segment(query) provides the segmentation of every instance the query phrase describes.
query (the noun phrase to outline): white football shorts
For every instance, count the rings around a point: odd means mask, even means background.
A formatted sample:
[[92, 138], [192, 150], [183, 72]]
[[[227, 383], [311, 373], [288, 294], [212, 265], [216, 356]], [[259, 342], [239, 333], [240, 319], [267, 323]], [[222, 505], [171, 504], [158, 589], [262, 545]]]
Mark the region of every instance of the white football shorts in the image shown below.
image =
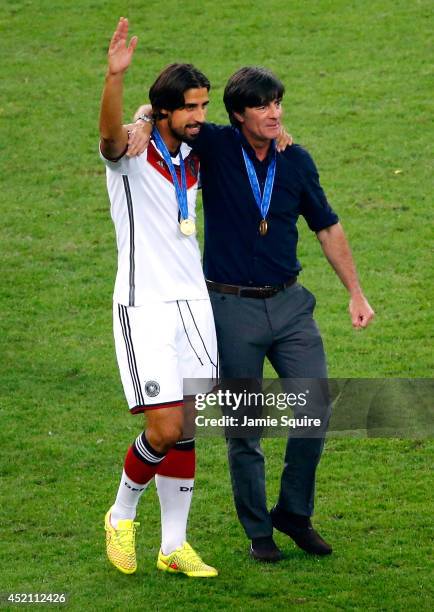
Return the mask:
[[161, 302], [150, 302], [145, 306], [130, 307], [113, 302], [114, 335], [117, 359], [123, 386], [130, 412], [134, 414], [153, 409], [181, 405], [184, 397], [210, 391], [216, 382], [218, 374], [218, 357], [216, 336], [212, 309], [209, 299], [200, 300]]

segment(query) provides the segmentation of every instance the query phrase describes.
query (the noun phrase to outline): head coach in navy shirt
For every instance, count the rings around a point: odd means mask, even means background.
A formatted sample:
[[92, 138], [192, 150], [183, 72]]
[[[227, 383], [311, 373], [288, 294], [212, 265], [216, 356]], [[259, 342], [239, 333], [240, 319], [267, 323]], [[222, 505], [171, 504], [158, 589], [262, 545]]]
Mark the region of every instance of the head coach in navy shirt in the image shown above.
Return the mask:
[[[297, 255], [297, 220], [301, 214], [319, 239], [325, 255], [350, 293], [350, 313], [354, 327], [365, 327], [374, 315], [360, 288], [350, 250], [337, 216], [330, 206], [321, 187], [317, 170], [311, 156], [300, 146], [294, 145], [276, 154], [274, 142], [281, 132], [283, 85], [270, 71], [248, 66], [231, 76], [225, 89], [224, 100], [232, 126], [204, 124], [193, 146], [200, 156], [205, 223], [204, 270], [208, 282], [216, 325], [223, 378], [261, 377], [266, 355], [281, 378], [325, 378], [327, 374], [323, 345], [313, 315], [315, 297], [296, 281], [301, 268]], [[256, 560], [275, 561], [282, 557], [272, 538], [273, 527], [291, 536], [301, 548], [313, 554], [330, 554], [331, 548], [312, 527], [315, 472], [323, 446], [323, 438], [288, 438], [278, 502], [269, 514], [266, 503], [264, 458], [258, 438], [229, 438], [228, 443], [229, 460], [235, 501], [239, 518], [251, 542], [251, 554]], [[254, 186], [255, 174], [263, 197], [273, 158], [276, 165], [268, 211], [261, 197], [255, 199]]]
[[[360, 287], [350, 249], [337, 216], [326, 199], [313, 158], [300, 146], [294, 144], [278, 154], [274, 142], [281, 132], [283, 85], [275, 75], [264, 68], [246, 67], [236, 72], [225, 85], [224, 100], [231, 125], [221, 126], [205, 123], [191, 145], [200, 156], [205, 222], [204, 266], [214, 314], [218, 339], [222, 379], [262, 378], [265, 358], [269, 360], [281, 379], [323, 379], [327, 377], [326, 361], [320, 333], [313, 317], [315, 297], [297, 281], [301, 268], [297, 256], [297, 221], [301, 214], [318, 238], [325, 256], [350, 294], [350, 315], [354, 328], [366, 328], [374, 314]], [[332, 549], [311, 526], [314, 503], [315, 472], [323, 449], [323, 436], [288, 438], [278, 500], [270, 513], [267, 508], [265, 488], [265, 465], [259, 437], [228, 438], [228, 454], [235, 503], [239, 519], [251, 543], [249, 554], [258, 561], [276, 562], [283, 557], [273, 540], [273, 527], [288, 535], [306, 552], [319, 555], [331, 554]]]

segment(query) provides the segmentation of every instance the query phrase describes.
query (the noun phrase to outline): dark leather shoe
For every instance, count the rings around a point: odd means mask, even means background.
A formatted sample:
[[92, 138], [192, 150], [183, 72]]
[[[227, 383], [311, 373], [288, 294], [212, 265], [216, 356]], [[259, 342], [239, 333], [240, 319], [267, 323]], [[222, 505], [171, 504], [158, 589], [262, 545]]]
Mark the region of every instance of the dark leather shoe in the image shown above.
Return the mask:
[[[286, 512], [282, 510], [277, 506], [274, 506], [270, 512], [272, 523], [274, 528], [292, 538], [295, 543], [302, 549], [308, 553], [316, 555], [328, 555], [332, 553], [332, 547], [314, 530], [309, 517], [299, 517], [305, 519], [303, 524], [295, 524], [296, 521]], [[296, 523], [302, 523], [300, 520]]]
[[276, 545], [271, 535], [267, 537], [255, 538], [251, 540], [250, 555], [254, 560], [261, 562], [275, 563], [283, 559], [284, 555]]

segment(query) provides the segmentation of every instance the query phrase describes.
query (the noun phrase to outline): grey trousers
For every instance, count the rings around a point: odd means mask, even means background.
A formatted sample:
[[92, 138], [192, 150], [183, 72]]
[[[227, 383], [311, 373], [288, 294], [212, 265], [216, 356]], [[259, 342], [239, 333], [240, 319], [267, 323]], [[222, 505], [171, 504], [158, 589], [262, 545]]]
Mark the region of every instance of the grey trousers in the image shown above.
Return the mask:
[[[327, 378], [327, 370], [322, 340], [313, 316], [316, 301], [313, 295], [300, 284], [296, 283], [290, 287], [268, 299], [255, 299], [210, 292], [217, 333], [221, 378], [262, 378], [264, 361], [267, 356], [280, 378]], [[236, 509], [240, 521], [249, 539], [271, 535], [273, 530], [266, 499], [264, 456], [260, 444], [260, 438], [228, 438], [229, 465]], [[313, 513], [314, 501], [315, 474], [324, 444], [324, 438], [296, 438], [290, 437], [287, 442], [278, 505], [286, 511], [308, 516]]]

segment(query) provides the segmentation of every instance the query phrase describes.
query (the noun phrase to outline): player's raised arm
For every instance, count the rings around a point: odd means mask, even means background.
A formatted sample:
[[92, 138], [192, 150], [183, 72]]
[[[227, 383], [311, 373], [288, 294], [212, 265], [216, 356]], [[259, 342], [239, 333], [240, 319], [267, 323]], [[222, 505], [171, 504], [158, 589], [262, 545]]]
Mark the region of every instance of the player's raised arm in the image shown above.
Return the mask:
[[115, 159], [122, 155], [127, 148], [128, 132], [122, 124], [122, 111], [123, 81], [124, 75], [130, 64], [134, 50], [137, 44], [137, 37], [132, 37], [127, 47], [128, 31], [128, 19], [121, 17], [111, 40], [108, 53], [108, 66], [101, 103], [99, 127], [101, 140], [101, 150], [104, 156], [110, 159]]

